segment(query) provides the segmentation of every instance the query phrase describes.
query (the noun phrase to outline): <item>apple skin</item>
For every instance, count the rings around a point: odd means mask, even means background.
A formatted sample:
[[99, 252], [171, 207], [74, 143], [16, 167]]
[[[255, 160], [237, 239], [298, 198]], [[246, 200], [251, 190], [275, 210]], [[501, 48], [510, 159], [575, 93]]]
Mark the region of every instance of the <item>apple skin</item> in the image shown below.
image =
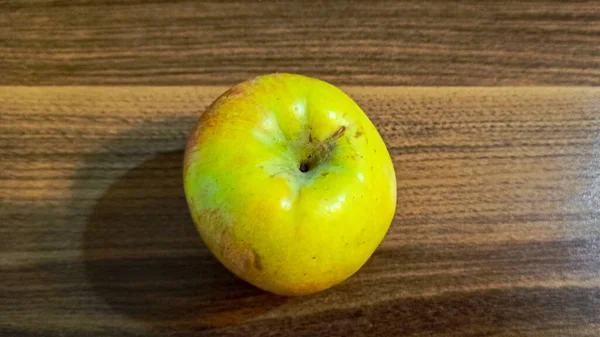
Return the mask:
[[184, 162], [184, 186], [189, 209], [202, 239], [220, 262], [239, 277], [260, 288], [280, 295], [303, 295], [321, 291], [339, 283], [351, 276], [367, 261], [384, 237], [395, 214], [396, 200], [396, 176], [390, 156], [382, 139], [374, 126], [357, 104], [339, 89], [321, 80], [293, 74], [272, 74], [255, 78], [234, 86], [215, 101], [200, 118], [188, 140]]

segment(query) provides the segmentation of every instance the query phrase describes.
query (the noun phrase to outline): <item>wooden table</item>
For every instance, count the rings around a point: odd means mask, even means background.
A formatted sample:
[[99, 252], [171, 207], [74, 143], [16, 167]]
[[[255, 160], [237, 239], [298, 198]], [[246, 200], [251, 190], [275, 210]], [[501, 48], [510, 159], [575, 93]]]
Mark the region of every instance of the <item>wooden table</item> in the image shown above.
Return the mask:
[[478, 2], [468, 1], [409, 1], [377, 0], [359, 1], [339, 0], [318, 2], [301, 0], [273, 1], [213, 1], [132, 0], [126, 1], [70, 0], [18, 0], [0, 4], [0, 35], [0, 84], [52, 85], [97, 84], [230, 85], [254, 76], [277, 71], [295, 72], [318, 77], [339, 84], [368, 85], [600, 85], [600, 8], [597, 1], [559, 1], [543, 0]]
[[397, 170], [399, 205], [391, 230], [377, 252], [359, 273], [335, 289], [303, 298], [284, 298], [264, 293], [240, 281], [218, 264], [199, 240], [187, 210], [182, 188], [182, 152], [187, 132], [202, 109], [226, 88], [222, 87], [7, 87], [0, 89], [2, 226], [0, 323], [5, 335], [128, 335], [159, 336], [172, 333], [202, 331], [207, 334], [264, 335], [394, 335], [596, 335], [600, 330], [600, 89], [583, 88], [345, 88], [371, 116], [388, 145]]
[[[181, 2], [27, 2], [0, 4], [0, 157], [0, 336], [559, 336], [600, 336], [600, 88], [556, 86], [565, 84], [600, 85], [600, 14], [596, 3], [565, 4], [549, 1], [486, 5], [412, 2], [301, 4], [260, 2], [193, 3]], [[289, 298], [267, 294], [235, 278], [213, 258], [198, 237], [188, 213], [182, 189], [182, 151], [187, 133], [203, 109], [232, 83], [251, 76], [278, 70], [304, 73], [333, 81], [355, 98], [378, 127], [393, 156], [398, 182], [398, 209], [390, 231], [376, 253], [356, 275], [333, 289], [312, 296]], [[507, 87], [449, 87], [453, 85], [499, 85]]]

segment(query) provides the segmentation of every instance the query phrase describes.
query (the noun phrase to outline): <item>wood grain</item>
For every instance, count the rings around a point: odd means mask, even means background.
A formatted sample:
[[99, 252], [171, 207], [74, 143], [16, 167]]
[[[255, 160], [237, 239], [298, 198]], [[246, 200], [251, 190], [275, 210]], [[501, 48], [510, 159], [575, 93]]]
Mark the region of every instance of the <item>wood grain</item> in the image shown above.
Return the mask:
[[378, 126], [392, 154], [398, 178], [398, 210], [387, 237], [370, 261], [352, 278], [331, 290], [308, 297], [286, 298], [264, 293], [235, 278], [211, 256], [197, 235], [188, 214], [182, 190], [181, 163], [186, 134], [201, 111], [226, 88], [220, 87], [1, 87], [0, 98], [0, 336], [316, 336], [599, 336], [600, 322], [600, 88], [346, 88]]
[[2, 2], [0, 8], [0, 84], [9, 85], [140, 84], [197, 85], [232, 84], [260, 74], [272, 72], [294, 72], [321, 78], [337, 84], [378, 85], [600, 85], [600, 7], [596, 1], [404, 1], [379, 0], [375, 1], [165, 1], [23, 0]]

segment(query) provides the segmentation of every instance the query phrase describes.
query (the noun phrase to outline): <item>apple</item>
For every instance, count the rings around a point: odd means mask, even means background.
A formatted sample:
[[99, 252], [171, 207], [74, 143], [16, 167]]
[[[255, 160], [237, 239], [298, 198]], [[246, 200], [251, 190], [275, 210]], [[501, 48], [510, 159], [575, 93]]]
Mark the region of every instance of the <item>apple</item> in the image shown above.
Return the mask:
[[209, 249], [223, 265], [241, 278], [260, 288], [280, 295], [302, 295], [321, 291], [339, 283], [351, 276], [366, 262], [384, 238], [395, 213], [396, 199], [396, 181], [394, 168], [385, 144], [374, 126], [358, 105], [341, 90], [321, 80], [293, 74], [272, 74], [258, 77], [234, 86], [217, 99], [201, 116], [190, 135], [186, 148], [184, 163], [184, 188], [189, 209], [201, 237]]

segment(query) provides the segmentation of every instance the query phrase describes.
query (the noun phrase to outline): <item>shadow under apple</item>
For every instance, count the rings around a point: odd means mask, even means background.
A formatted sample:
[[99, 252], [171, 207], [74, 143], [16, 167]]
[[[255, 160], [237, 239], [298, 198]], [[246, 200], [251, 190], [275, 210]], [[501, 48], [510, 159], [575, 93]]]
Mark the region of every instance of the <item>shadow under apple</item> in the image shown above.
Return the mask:
[[260, 290], [244, 282], [225, 269], [210, 253], [199, 237], [189, 214], [182, 186], [182, 164], [183, 150], [159, 154], [130, 170], [110, 186], [94, 207], [85, 232], [83, 252], [87, 276], [94, 289], [114, 310], [155, 326], [175, 332], [233, 325], [247, 321], [284, 303], [286, 299]]

